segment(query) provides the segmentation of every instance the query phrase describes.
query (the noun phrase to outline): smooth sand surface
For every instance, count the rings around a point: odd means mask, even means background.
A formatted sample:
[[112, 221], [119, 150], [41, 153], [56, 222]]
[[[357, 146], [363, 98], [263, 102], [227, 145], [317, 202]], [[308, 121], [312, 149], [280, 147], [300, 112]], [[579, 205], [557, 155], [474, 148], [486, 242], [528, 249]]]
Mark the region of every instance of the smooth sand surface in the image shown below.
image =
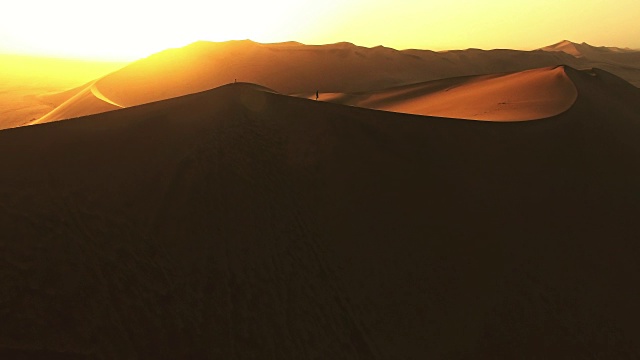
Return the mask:
[[559, 358], [631, 359], [640, 357], [639, 223], [640, 203], [640, 90], [604, 71], [580, 72], [567, 67], [566, 73], [578, 89], [578, 97], [570, 109], [547, 120], [510, 123], [466, 121], [391, 113], [284, 96], [245, 84], [234, 84], [198, 94], [72, 120], [0, 131], [0, 287], [0, 355], [27, 358], [169, 359], [206, 358], [342, 359]]
[[[374, 109], [422, 115], [489, 121], [520, 121], [547, 118], [558, 114], [570, 108], [577, 98], [577, 91], [573, 83], [566, 74], [563, 67], [553, 67], [526, 71], [515, 73], [448, 79], [416, 84], [369, 93], [343, 94], [336, 93], [322, 94], [320, 100]], [[309, 97], [315, 99], [315, 93]]]

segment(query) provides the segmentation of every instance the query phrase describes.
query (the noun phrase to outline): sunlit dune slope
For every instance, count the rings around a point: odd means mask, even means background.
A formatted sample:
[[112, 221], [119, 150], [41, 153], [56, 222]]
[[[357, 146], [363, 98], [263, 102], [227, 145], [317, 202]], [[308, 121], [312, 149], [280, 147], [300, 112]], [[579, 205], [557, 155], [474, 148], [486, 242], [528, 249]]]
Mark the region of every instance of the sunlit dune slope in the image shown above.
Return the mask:
[[[366, 93], [346, 94], [332, 93], [322, 95], [320, 100], [349, 105], [404, 113], [464, 119], [495, 121], [519, 121], [545, 118], [553, 116], [567, 110], [577, 99], [577, 91], [573, 83], [565, 73], [564, 67], [556, 67], [531, 70], [517, 73], [455, 78], [416, 84]], [[314, 93], [311, 97], [316, 98]]]
[[95, 83], [95, 79], [87, 83], [82, 85], [62, 92], [54, 93], [49, 93], [38, 95], [37, 97], [41, 102], [49, 105], [55, 108], [61, 105], [79, 93], [88, 88], [92, 86]]
[[125, 64], [119, 63], [48, 58], [33, 56], [0, 54], [0, 129], [10, 128], [27, 124], [41, 117], [51, 111], [77, 93], [65, 90], [82, 84], [111, 72]]
[[110, 111], [122, 108], [120, 105], [105, 97], [101, 93], [98, 89], [95, 84], [91, 84], [75, 94], [69, 99], [44, 116], [30, 123], [31, 125], [72, 118]]
[[510, 123], [466, 121], [391, 113], [284, 96], [245, 84], [232, 84], [211, 91], [77, 119], [0, 131], [0, 229], [0, 312], [0, 355], [58, 358], [258, 358], [395, 359], [454, 358], [636, 358], [640, 356], [638, 279], [640, 275], [637, 215], [640, 211], [640, 92], [635, 87], [603, 71], [582, 72], [567, 68], [566, 73], [575, 85], [579, 96], [568, 110], [547, 120]]

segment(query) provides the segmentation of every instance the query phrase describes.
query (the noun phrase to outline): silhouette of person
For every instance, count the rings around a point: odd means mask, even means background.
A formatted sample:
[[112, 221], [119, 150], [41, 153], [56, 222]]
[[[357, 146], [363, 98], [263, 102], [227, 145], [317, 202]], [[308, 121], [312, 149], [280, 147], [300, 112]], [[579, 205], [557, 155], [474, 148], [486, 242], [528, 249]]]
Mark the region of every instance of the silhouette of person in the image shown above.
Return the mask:
[[319, 97], [319, 93], [317, 89], [316, 94], [316, 101], [317, 101]]

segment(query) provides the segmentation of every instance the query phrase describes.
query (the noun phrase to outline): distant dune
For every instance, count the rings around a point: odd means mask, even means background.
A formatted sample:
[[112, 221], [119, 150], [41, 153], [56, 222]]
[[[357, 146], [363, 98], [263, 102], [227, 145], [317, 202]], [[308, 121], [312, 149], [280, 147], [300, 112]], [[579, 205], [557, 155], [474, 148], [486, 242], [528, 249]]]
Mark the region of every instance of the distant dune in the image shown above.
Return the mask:
[[[392, 113], [285, 96], [248, 84], [234, 84], [187, 96], [76, 119], [0, 131], [0, 229], [0, 314], [0, 355], [26, 358], [171, 359], [245, 359], [250, 358], [303, 359], [586, 358], [614, 359], [639, 358], [640, 249], [638, 245], [640, 202], [640, 90], [602, 70], [557, 69], [460, 81], [472, 93], [474, 83], [526, 79], [525, 83], [572, 80], [578, 96], [567, 110], [545, 120], [509, 123], [468, 121]], [[100, 89], [105, 97], [127, 107], [126, 98]]]
[[603, 69], [625, 79], [637, 87], [640, 87], [640, 51], [636, 50], [613, 47], [597, 47], [584, 43], [578, 44], [566, 40], [555, 44], [541, 49], [541, 50], [551, 52], [560, 52], [569, 54], [579, 59], [583, 64], [581, 68], [595, 67]]
[[111, 72], [126, 64], [121, 63], [49, 58], [34, 56], [0, 54], [0, 129], [22, 126], [45, 115], [70, 98], [73, 94], [64, 90], [83, 84]]
[[[563, 67], [530, 70], [516, 73], [455, 78], [415, 84], [367, 93], [345, 94], [336, 93], [322, 94], [320, 100], [349, 105], [404, 113], [464, 119], [495, 121], [518, 121], [539, 119], [553, 116], [569, 109], [576, 99], [577, 93], [575, 86], [565, 73]], [[310, 94], [308, 98], [315, 98], [315, 94]]]
[[72, 118], [115, 110], [123, 107], [107, 98], [99, 91], [94, 82], [82, 90], [75, 94], [69, 99], [44, 116], [32, 122], [31, 125], [35, 124]]
[[[580, 44], [565, 40], [560, 42], [546, 47], [541, 48], [541, 50], [553, 52], [564, 52], [579, 58], [584, 57], [588, 57], [592, 60], [596, 61], [604, 58], [617, 59], [618, 62], [628, 61], [632, 59], [640, 57], [640, 52], [629, 48], [607, 47], [603, 46], [599, 47], [592, 46], [584, 42]], [[620, 54], [627, 54], [621, 56]]]

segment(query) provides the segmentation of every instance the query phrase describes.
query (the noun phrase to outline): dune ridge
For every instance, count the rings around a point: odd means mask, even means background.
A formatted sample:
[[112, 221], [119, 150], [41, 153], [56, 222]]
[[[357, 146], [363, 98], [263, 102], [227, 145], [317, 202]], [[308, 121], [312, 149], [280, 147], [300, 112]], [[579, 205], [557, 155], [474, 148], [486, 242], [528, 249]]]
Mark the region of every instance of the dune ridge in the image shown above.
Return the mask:
[[124, 108], [124, 106], [120, 105], [109, 99], [101, 93], [96, 84], [93, 84], [90, 89], [91, 93], [97, 98], [107, 103], [117, 107], [120, 108]]
[[627, 60], [632, 53], [635, 58], [639, 57], [638, 51], [629, 48], [609, 47], [604, 46], [598, 47], [590, 45], [584, 42], [579, 44], [568, 40], [564, 40], [555, 44], [541, 48], [540, 50], [549, 51], [564, 52], [579, 58], [582, 57], [589, 57], [593, 60], [599, 60], [593, 57], [597, 55], [604, 56], [616, 57], [619, 59], [625, 59], [617, 55], [622, 53], [629, 54], [625, 56]]
[[284, 96], [247, 84], [231, 84], [205, 92], [71, 120], [0, 131], [0, 159], [4, 170], [0, 182], [0, 265], [1, 303], [0, 353], [72, 356], [79, 358], [329, 358], [333, 359], [446, 358], [637, 358], [640, 354], [638, 330], [640, 293], [634, 285], [640, 275], [638, 232], [640, 156], [640, 90], [603, 70], [580, 71], [563, 69], [579, 92], [570, 109], [546, 120], [507, 123], [458, 120], [393, 113]]
[[549, 52], [570, 54], [584, 64], [578, 68], [584, 69], [593, 68], [600, 68], [618, 76], [624, 79], [637, 87], [640, 87], [640, 51], [636, 50], [602, 46], [598, 47], [583, 43], [578, 44], [570, 41], [565, 40], [561, 42], [541, 49], [540, 50]]
[[95, 81], [91, 84], [76, 93], [70, 98], [42, 117], [29, 123], [29, 125], [33, 125], [66, 119], [75, 118], [124, 108], [106, 97], [97, 89]]

